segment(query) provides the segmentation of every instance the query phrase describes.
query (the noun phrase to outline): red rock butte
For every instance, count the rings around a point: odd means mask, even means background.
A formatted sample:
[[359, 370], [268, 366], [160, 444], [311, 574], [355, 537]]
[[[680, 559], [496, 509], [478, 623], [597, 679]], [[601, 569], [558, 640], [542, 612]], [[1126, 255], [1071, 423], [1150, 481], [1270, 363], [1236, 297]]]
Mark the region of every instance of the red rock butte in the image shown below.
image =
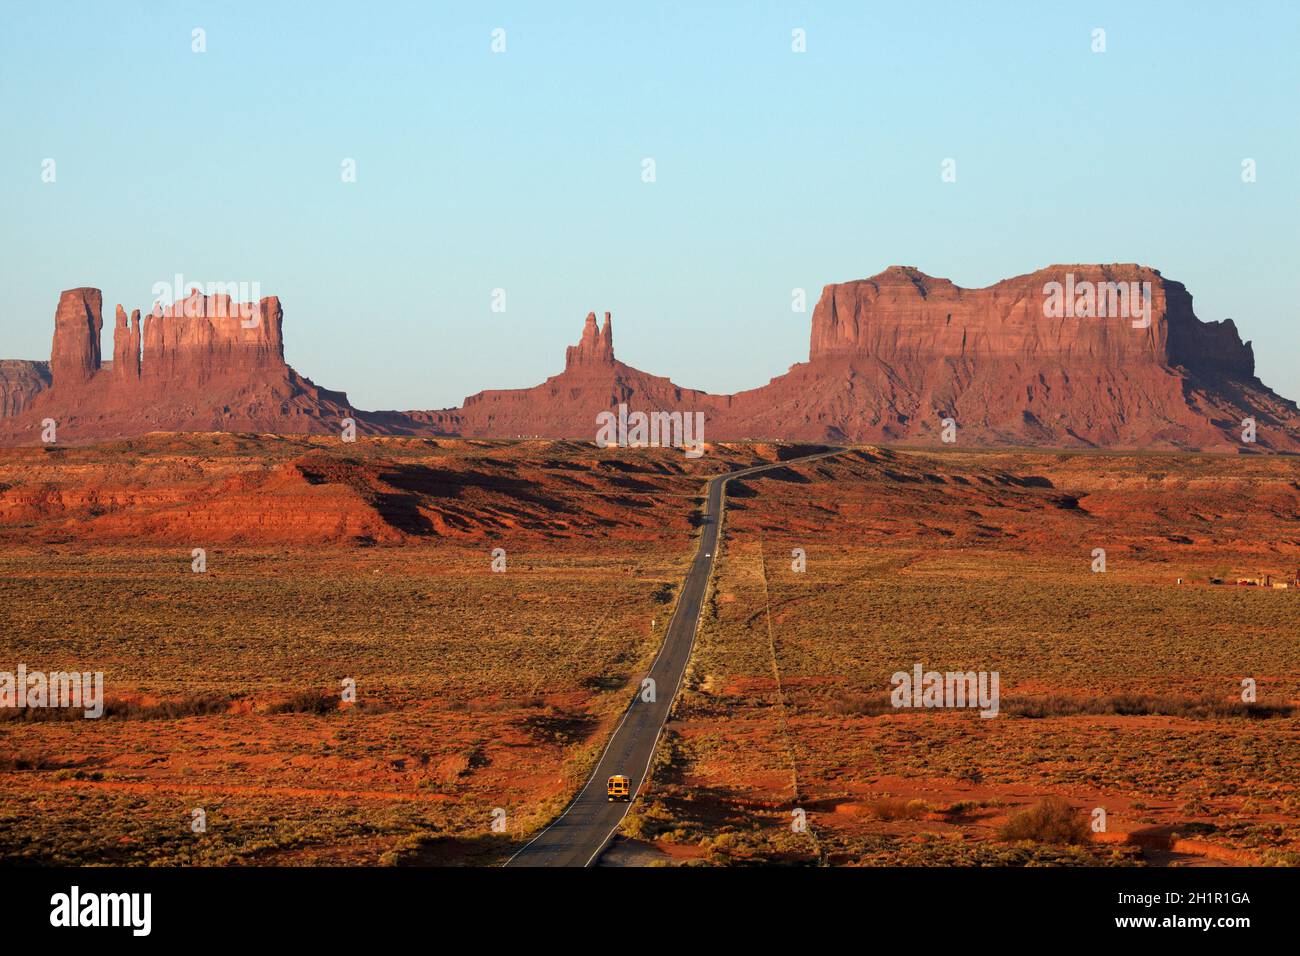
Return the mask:
[[[531, 388], [488, 390], [469, 396], [459, 409], [364, 412], [351, 407], [344, 393], [319, 388], [284, 363], [281, 302], [273, 296], [248, 304], [199, 294], [145, 316], [116, 307], [112, 361], [101, 361], [102, 294], [91, 287], [65, 291], [58, 302], [51, 362], [0, 361], [0, 444], [39, 444], [42, 420], [55, 419], [60, 443], [81, 443], [161, 431], [248, 431], [338, 434], [343, 418], [353, 418], [362, 433], [507, 438], [532, 437], [594, 440], [597, 414], [625, 403], [635, 411], [703, 411], [708, 439], [940, 444], [945, 419], [954, 421], [958, 446], [1006, 445], [1234, 451], [1300, 451], [1300, 409], [1259, 382], [1250, 343], [1243, 343], [1232, 320], [1201, 322], [1185, 287], [1146, 266], [1117, 264], [1054, 266], [978, 289], [965, 289], [909, 267], [893, 266], [870, 278], [826, 286], [813, 312], [809, 358], [762, 387], [726, 396], [685, 388], [616, 360], [611, 316], [588, 313], [578, 344], [566, 348], [564, 371]], [[1254, 419], [1257, 441], [1242, 442], [1243, 420]]]
[[39, 441], [42, 420], [54, 419], [59, 443], [77, 443], [137, 435], [152, 431], [266, 431], [296, 433], [338, 430], [336, 421], [351, 414], [345, 394], [319, 389], [283, 361], [282, 311], [277, 297], [264, 297], [257, 303], [234, 303], [228, 297], [194, 294], [170, 307], [157, 307], [142, 319], [137, 309], [128, 318], [121, 304], [116, 308], [113, 357], [108, 363], [101, 359], [102, 295], [99, 289], [79, 288], [62, 292], [56, 312], [50, 363], [5, 362], [0, 378], [0, 406], [6, 410], [0, 421], [0, 441], [10, 444]]

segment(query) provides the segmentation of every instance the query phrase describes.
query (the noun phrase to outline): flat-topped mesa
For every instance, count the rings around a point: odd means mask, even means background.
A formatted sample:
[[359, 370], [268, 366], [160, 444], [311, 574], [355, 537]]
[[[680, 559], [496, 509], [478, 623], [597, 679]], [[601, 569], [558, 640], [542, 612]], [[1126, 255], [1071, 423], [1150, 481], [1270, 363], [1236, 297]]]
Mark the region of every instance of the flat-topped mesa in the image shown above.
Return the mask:
[[[51, 363], [0, 362], [0, 444], [36, 444], [45, 417], [59, 421], [59, 441], [75, 443], [160, 431], [260, 431], [338, 434], [338, 421], [352, 417], [365, 433], [593, 440], [596, 416], [624, 404], [639, 410], [698, 410], [706, 413], [710, 440], [948, 443], [940, 428], [948, 418], [960, 428], [960, 444], [1300, 452], [1300, 408], [1255, 379], [1253, 353], [1231, 320], [1201, 322], [1185, 287], [1142, 265], [1058, 265], [971, 290], [907, 267], [892, 267], [871, 278], [826, 286], [813, 314], [809, 358], [761, 387], [730, 395], [707, 395], [614, 359], [611, 315], [587, 314], [580, 341], [566, 350], [565, 370], [530, 388], [488, 390], [469, 396], [460, 409], [369, 413], [353, 409], [344, 394], [320, 388], [284, 363], [281, 302], [273, 296], [240, 307], [227, 296], [192, 294], [169, 309], [156, 306], [143, 322], [118, 307], [111, 365], [100, 362], [101, 294], [87, 287], [60, 296]], [[1259, 421], [1258, 439], [1243, 450], [1239, 424], [1249, 417]]]
[[1157, 270], [1135, 264], [1053, 266], [978, 289], [964, 289], [945, 279], [935, 279], [911, 267], [894, 266], [868, 279], [826, 286], [813, 314], [809, 359], [844, 355], [868, 357], [887, 362], [944, 358], [958, 360], [1056, 360], [1079, 363], [1209, 366], [1238, 374], [1253, 375], [1253, 355], [1249, 345], [1241, 342], [1232, 323], [1201, 323], [1192, 312], [1191, 297], [1181, 283], [1165, 280]]
[[252, 370], [287, 370], [283, 355], [282, 325], [283, 313], [277, 296], [264, 297], [257, 303], [235, 303], [225, 294], [206, 296], [196, 290], [188, 297], [166, 308], [158, 304], [144, 319], [141, 370], [144, 378], [185, 376], [197, 381]]
[[589, 312], [586, 318], [582, 335], [578, 344], [566, 348], [566, 371], [578, 365], [609, 365], [614, 363], [614, 355], [612, 339], [612, 318], [609, 312], [604, 312], [604, 326], [598, 329], [595, 312]]
[[225, 294], [201, 295], [198, 290], [167, 308], [157, 303], [147, 316], [116, 306], [111, 360], [99, 360], [102, 296], [98, 289], [84, 288], [63, 292], [58, 306], [51, 362], [0, 362], [0, 445], [36, 443], [44, 418], [57, 420], [60, 445], [138, 435], [148, 431], [264, 431], [290, 434], [338, 432], [338, 422], [352, 417], [364, 433], [431, 431], [431, 426], [396, 414], [369, 416], [352, 408], [345, 393], [319, 387], [285, 363], [282, 336], [283, 311], [277, 296], [262, 297], [257, 303], [237, 303]]
[[50, 365], [53, 381], [59, 385], [79, 384], [89, 381], [101, 367], [100, 335], [102, 328], [102, 295], [99, 289], [84, 287], [62, 291], [57, 307]]

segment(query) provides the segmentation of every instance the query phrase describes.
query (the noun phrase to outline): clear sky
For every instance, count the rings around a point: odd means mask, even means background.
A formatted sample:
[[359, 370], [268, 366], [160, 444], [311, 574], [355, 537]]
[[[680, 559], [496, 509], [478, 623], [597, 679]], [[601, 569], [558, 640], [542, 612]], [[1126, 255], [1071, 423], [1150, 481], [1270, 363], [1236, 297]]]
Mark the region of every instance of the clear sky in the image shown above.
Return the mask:
[[[453, 406], [479, 388], [530, 386], [559, 371], [588, 311], [614, 313], [618, 358], [686, 386], [726, 392], [759, 385], [807, 356], [810, 310], [822, 286], [904, 264], [975, 287], [1057, 262], [1141, 262], [1187, 284], [1201, 319], [1233, 318], [1255, 347], [1261, 378], [1290, 398], [1300, 398], [1300, 4], [1292, 2], [688, 3], [83, 2], [0, 3], [0, 358], [48, 358], [58, 291], [83, 284], [103, 288], [107, 305], [148, 308], [158, 281], [248, 281], [283, 299], [288, 361], [322, 386], [345, 389], [361, 409]], [[791, 312], [794, 287], [809, 290], [808, 313]], [[1242, 183], [1244, 158], [1256, 160], [1257, 182]], [[805, 29], [807, 53], [792, 52], [793, 29]], [[941, 181], [943, 159], [956, 159], [956, 182]], [[492, 53], [493, 29], [505, 29], [505, 53]], [[1092, 53], [1094, 28], [1105, 29], [1106, 52]], [[344, 159], [356, 160], [356, 183], [342, 182]], [[206, 53], [192, 52], [194, 28], [205, 30]], [[643, 182], [643, 159], [655, 160], [655, 183]], [[505, 289], [505, 313], [491, 311], [496, 288]], [[55, 182], [42, 182], [43, 160], [54, 159]]]

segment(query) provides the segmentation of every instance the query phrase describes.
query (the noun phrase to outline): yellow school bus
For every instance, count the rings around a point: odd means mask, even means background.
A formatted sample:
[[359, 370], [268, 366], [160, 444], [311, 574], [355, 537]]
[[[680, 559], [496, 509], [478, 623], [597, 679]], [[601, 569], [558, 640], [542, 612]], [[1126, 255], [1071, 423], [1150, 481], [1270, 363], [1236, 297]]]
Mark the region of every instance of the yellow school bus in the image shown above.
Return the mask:
[[608, 802], [612, 802], [616, 800], [630, 801], [630, 781], [628, 777], [623, 775], [613, 775], [608, 778], [607, 785], [607, 794]]

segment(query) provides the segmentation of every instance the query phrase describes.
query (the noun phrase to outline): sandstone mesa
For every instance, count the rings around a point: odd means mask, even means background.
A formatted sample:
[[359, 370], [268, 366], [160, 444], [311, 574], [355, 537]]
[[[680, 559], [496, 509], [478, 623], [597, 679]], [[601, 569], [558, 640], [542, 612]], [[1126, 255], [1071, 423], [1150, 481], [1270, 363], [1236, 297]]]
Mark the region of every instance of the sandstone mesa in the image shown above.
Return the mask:
[[[353, 418], [362, 434], [593, 439], [595, 416], [624, 404], [632, 408], [704, 413], [708, 439], [939, 444], [943, 419], [956, 421], [960, 446], [1009, 445], [1233, 451], [1300, 451], [1300, 410], [1255, 377], [1253, 352], [1232, 321], [1204, 322], [1196, 317], [1187, 288], [1144, 265], [1057, 265], [972, 290], [899, 265], [866, 279], [827, 285], [813, 311], [808, 359], [763, 386], [726, 396], [685, 388], [616, 360], [611, 315], [588, 314], [578, 344], [567, 348], [564, 371], [531, 388], [488, 390], [469, 396], [460, 408], [371, 412], [354, 409], [345, 393], [319, 387], [284, 362], [282, 308], [277, 296], [246, 304], [199, 293], [145, 315], [116, 306], [111, 361], [102, 359], [103, 295], [93, 287], [68, 290], [59, 296], [50, 362], [0, 360], [0, 445], [39, 445], [42, 420], [56, 420], [60, 445], [86, 443], [161, 431], [252, 431], [288, 434], [339, 434], [342, 419]], [[1044, 308], [1046, 289], [1068, 280], [1068, 287], [1147, 286], [1147, 322]], [[1255, 419], [1258, 439], [1249, 445], [1241, 441], [1242, 420]]]

